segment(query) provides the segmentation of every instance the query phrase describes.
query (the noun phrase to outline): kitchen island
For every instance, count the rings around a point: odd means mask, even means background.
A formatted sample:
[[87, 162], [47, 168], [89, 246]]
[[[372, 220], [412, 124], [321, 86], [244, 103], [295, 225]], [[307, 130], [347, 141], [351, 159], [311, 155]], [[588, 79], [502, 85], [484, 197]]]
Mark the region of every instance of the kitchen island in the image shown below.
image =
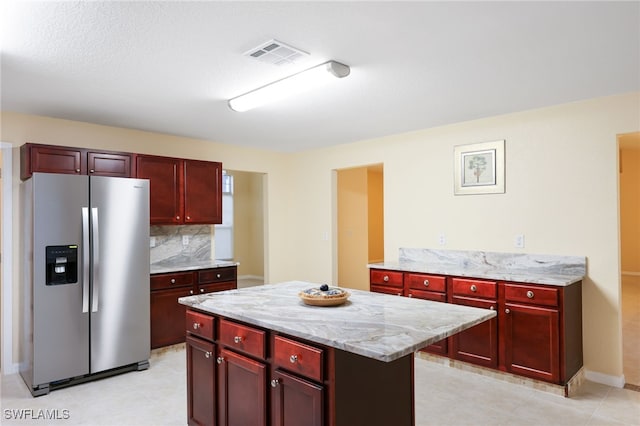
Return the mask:
[[350, 299], [341, 306], [321, 307], [305, 305], [298, 297], [298, 292], [320, 284], [296, 281], [180, 298], [179, 302], [187, 307], [188, 420], [190, 424], [292, 424], [341, 426], [374, 425], [414, 425], [413, 352], [417, 350], [494, 317], [495, 311], [351, 290]]

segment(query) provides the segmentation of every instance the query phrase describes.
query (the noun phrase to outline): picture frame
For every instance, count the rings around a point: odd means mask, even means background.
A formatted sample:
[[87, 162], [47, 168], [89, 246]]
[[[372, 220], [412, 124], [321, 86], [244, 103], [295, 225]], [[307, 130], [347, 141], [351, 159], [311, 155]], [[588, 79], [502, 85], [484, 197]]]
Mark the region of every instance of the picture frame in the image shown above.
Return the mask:
[[461, 195], [505, 193], [505, 140], [494, 141], [454, 146], [454, 195]]

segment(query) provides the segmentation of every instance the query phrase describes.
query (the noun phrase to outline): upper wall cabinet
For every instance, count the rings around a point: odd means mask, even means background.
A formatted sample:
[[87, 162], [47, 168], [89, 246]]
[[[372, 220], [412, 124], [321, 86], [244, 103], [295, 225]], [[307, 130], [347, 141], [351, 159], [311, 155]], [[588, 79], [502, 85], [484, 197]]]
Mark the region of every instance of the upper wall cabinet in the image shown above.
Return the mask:
[[150, 198], [151, 224], [217, 224], [222, 223], [222, 164], [218, 162], [211, 162], [154, 156], [138, 155], [136, 159], [136, 177], [150, 179]]
[[131, 177], [131, 162], [132, 154], [126, 153], [92, 150], [77, 148], [35, 144], [28, 143], [21, 146], [20, 150], [21, 156], [21, 180], [29, 179], [34, 172], [71, 174], [124, 177]]

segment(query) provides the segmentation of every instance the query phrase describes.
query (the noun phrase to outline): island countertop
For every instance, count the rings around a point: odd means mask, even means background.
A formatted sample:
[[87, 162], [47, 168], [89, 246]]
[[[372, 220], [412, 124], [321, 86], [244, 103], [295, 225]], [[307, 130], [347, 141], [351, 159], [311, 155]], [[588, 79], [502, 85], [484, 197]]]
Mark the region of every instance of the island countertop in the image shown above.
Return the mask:
[[352, 294], [344, 305], [332, 307], [320, 307], [305, 305], [298, 296], [299, 291], [312, 287], [319, 287], [320, 284], [297, 281], [211, 293], [180, 298], [179, 303], [198, 310], [236, 320], [382, 361], [390, 362], [496, 316], [496, 312], [491, 310], [374, 293], [359, 290], [345, 289]]

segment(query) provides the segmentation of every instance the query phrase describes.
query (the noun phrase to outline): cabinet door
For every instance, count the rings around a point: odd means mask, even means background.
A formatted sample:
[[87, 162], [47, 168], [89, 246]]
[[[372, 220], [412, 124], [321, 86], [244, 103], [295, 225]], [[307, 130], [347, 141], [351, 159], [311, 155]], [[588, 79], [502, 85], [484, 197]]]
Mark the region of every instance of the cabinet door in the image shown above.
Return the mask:
[[215, 406], [216, 387], [215, 348], [215, 344], [189, 336], [187, 336], [186, 341], [187, 371], [187, 381], [188, 425], [216, 425]]
[[180, 343], [185, 341], [185, 324], [186, 306], [178, 303], [177, 298], [192, 295], [192, 288], [185, 288], [151, 291], [150, 308], [151, 347], [156, 348], [170, 345]]
[[106, 153], [89, 151], [87, 154], [87, 167], [89, 175], [103, 176], [120, 177], [128, 178], [131, 177], [131, 155], [129, 154]]
[[83, 163], [82, 158], [82, 153], [81, 149], [46, 146], [36, 146], [29, 146], [30, 150], [30, 171], [29, 176], [34, 172], [71, 174], [86, 174], [86, 167]]
[[136, 177], [150, 179], [150, 224], [177, 224], [184, 223], [183, 216], [182, 189], [183, 185], [182, 160], [173, 158], [150, 156], [145, 156], [141, 155], [136, 157]]
[[217, 162], [210, 162], [190, 160], [184, 160], [184, 179], [185, 183], [184, 194], [184, 223], [203, 224], [222, 224], [222, 164]]
[[226, 349], [221, 349], [218, 358], [218, 390], [219, 424], [226, 426], [259, 426], [267, 424], [267, 407], [266, 403], [267, 371], [265, 364], [253, 360]]
[[505, 359], [505, 369], [512, 373], [556, 383], [560, 383], [559, 316], [558, 310], [546, 308], [506, 303], [501, 320], [502, 324], [501, 328], [502, 332], [501, 339], [504, 345]]
[[321, 426], [325, 423], [323, 422], [324, 406], [324, 397], [323, 387], [284, 372], [280, 370], [275, 370], [271, 382], [271, 404], [272, 426], [295, 426], [299, 425], [312, 426]]
[[[451, 340], [452, 346], [453, 357], [460, 360], [491, 368], [497, 368], [498, 364], [498, 323], [496, 318], [493, 318], [454, 335]], [[495, 310], [498, 303], [494, 300], [484, 300], [457, 296], [453, 296], [452, 303], [462, 305]]]

